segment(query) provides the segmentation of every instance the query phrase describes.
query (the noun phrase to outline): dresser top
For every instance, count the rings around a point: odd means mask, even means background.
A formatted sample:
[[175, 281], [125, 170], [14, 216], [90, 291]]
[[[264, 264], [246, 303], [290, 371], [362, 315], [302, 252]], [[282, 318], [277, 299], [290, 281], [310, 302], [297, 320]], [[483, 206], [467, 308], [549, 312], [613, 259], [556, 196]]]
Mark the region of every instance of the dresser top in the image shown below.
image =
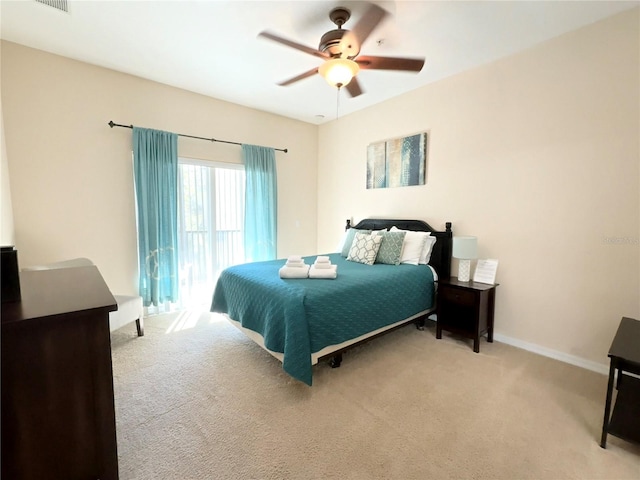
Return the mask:
[[440, 285], [452, 285], [450, 286], [469, 288], [477, 290], [489, 290], [495, 288], [500, 284], [489, 284], [477, 282], [471, 280], [467, 282], [461, 281], [456, 277], [451, 277], [448, 279], [440, 279], [436, 282]]
[[94, 309], [104, 309], [111, 311], [117, 310], [117, 303], [96, 266], [64, 268], [46, 270], [24, 271], [20, 273], [20, 279], [21, 301], [2, 303], [2, 327], [19, 322]]
[[640, 321], [627, 317], [623, 317], [614, 338], [607, 356], [620, 358], [630, 362], [636, 363], [640, 365]]

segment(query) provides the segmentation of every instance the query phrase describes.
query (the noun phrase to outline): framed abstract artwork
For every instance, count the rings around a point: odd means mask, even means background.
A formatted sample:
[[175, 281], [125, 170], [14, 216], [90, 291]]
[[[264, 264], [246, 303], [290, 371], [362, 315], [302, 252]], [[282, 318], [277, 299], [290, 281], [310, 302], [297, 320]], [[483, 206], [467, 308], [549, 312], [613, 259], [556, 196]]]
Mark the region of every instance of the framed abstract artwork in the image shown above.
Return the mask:
[[367, 170], [366, 185], [367, 189], [422, 185], [426, 184], [427, 138], [427, 132], [409, 136], [370, 144], [367, 148]]

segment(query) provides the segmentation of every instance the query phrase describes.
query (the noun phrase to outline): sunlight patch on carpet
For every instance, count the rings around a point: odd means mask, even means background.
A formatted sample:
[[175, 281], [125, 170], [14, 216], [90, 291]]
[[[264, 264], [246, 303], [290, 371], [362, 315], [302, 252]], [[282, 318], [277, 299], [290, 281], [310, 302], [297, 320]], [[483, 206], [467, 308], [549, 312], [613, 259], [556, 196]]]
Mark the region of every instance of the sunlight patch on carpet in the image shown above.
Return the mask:
[[167, 334], [194, 328], [196, 327], [201, 316], [201, 312], [193, 311], [181, 311], [177, 316], [165, 333]]
[[220, 323], [224, 322], [227, 323], [227, 320], [224, 314], [220, 313], [211, 313], [209, 314], [210, 318], [210, 323]]
[[198, 324], [202, 324], [206, 323], [210, 324], [226, 322], [225, 316], [222, 314], [198, 310], [185, 310], [177, 313], [177, 315], [165, 332], [167, 334], [178, 332], [195, 328]]

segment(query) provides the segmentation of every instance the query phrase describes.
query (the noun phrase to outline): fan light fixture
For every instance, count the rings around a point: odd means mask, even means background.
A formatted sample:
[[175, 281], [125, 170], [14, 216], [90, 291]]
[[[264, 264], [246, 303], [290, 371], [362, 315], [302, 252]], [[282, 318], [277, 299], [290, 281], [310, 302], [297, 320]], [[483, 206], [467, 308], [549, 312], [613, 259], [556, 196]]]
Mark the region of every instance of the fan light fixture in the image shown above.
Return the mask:
[[326, 61], [319, 67], [318, 71], [323, 78], [332, 86], [339, 88], [348, 84], [351, 80], [359, 71], [359, 66], [355, 61], [344, 58], [334, 58]]
[[277, 84], [281, 86], [287, 86], [320, 73], [331, 86], [337, 87], [339, 94], [341, 87], [345, 86], [346, 93], [352, 98], [364, 94], [358, 78], [354, 79], [360, 69], [415, 72], [420, 72], [425, 64], [424, 58], [413, 58], [373, 56], [359, 57], [361, 45], [367, 40], [370, 35], [389, 14], [385, 9], [368, 0], [366, 9], [352, 28], [348, 29], [343, 29], [344, 24], [350, 19], [351, 11], [347, 8], [340, 6], [332, 9], [329, 13], [329, 18], [338, 28], [329, 31], [322, 35], [318, 48], [313, 48], [282, 37], [268, 31], [259, 32], [259, 36], [324, 60], [322, 64]]

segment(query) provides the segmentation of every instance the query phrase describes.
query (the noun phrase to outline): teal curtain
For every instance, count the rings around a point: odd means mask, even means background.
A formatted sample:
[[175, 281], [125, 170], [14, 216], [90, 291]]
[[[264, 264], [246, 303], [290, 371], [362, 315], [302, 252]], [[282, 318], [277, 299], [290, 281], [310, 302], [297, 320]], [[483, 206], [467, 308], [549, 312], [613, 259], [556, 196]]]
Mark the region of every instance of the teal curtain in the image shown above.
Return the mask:
[[243, 161], [245, 166], [245, 235], [244, 239], [245, 257], [247, 261], [275, 260], [277, 252], [277, 184], [275, 158], [275, 150], [271, 148], [242, 144]]
[[175, 302], [178, 298], [178, 284], [179, 280], [177, 238], [177, 181], [178, 175], [177, 134], [161, 131], [133, 127], [134, 172], [137, 210], [139, 273], [139, 291], [145, 306], [154, 305], [168, 301]]

